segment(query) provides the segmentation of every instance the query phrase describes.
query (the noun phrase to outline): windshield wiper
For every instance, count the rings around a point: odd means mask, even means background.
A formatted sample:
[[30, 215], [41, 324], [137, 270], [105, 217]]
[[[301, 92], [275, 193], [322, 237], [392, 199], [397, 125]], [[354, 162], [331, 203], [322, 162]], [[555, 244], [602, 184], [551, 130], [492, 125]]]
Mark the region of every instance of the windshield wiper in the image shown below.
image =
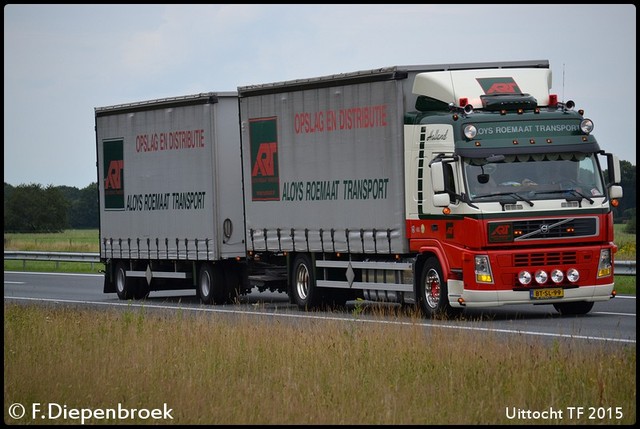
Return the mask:
[[531, 207], [535, 204], [532, 201], [526, 198], [515, 192], [501, 192], [499, 193], [483, 194], [474, 196], [473, 199], [482, 198], [494, 197], [503, 196], [511, 196], [518, 200], [527, 202]]
[[[594, 204], [594, 200], [587, 195], [575, 189], [565, 189], [561, 190], [539, 191], [535, 194], [570, 194], [574, 196], [574, 199], [569, 196], [565, 196], [566, 201], [577, 201], [583, 199], [587, 199], [590, 204]], [[576, 196], [581, 198], [576, 199]]]

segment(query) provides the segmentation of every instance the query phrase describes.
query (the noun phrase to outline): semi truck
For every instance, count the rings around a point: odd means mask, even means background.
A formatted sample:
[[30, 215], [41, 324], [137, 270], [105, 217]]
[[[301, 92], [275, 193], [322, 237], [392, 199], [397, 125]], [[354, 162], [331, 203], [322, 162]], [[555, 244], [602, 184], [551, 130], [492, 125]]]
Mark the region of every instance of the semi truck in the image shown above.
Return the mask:
[[595, 125], [572, 101], [561, 100], [551, 92], [552, 76], [547, 60], [400, 66], [239, 87], [235, 92], [199, 94], [95, 109], [100, 209], [100, 255], [105, 265], [104, 293], [116, 292], [121, 299], [142, 299], [152, 290], [191, 288], [206, 304], [225, 304], [255, 289], [287, 292], [290, 302], [307, 311], [359, 299], [415, 306], [425, 317], [453, 317], [468, 309], [516, 304], [551, 305], [562, 314], [587, 314], [595, 303], [615, 297], [613, 265], [615, 252], [612, 209], [622, 195], [618, 157], [601, 149], [592, 131]]

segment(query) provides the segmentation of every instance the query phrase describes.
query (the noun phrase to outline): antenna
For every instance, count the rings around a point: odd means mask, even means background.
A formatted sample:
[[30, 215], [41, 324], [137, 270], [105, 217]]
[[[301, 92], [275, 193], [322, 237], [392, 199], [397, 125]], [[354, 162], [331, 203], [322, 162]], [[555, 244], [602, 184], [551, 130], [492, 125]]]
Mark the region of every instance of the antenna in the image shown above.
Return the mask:
[[562, 77], [563, 75], [562, 82], [562, 101], [564, 104], [564, 97], [565, 79], [565, 63], [563, 63], [563, 72]]

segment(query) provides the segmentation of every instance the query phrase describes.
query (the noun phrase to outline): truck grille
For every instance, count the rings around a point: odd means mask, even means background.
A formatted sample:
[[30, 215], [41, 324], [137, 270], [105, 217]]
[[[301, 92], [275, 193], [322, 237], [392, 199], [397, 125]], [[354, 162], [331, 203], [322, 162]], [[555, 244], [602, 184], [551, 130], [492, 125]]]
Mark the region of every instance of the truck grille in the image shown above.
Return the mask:
[[577, 252], [538, 252], [540, 253], [520, 254], [514, 255], [514, 267], [537, 266], [551, 265], [574, 264], [577, 262]]
[[513, 223], [513, 230], [521, 232], [520, 237], [516, 238], [516, 241], [531, 240], [566, 238], [587, 237], [597, 235], [597, 217], [589, 217], [591, 218], [553, 219], [536, 219], [517, 221]]

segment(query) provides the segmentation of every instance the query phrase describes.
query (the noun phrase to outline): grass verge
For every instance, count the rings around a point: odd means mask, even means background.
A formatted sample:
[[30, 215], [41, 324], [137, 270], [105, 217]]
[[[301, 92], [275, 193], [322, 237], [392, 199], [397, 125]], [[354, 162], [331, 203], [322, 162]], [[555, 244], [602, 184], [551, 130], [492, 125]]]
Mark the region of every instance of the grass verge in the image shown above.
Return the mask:
[[[80, 421], [69, 414], [52, 421], [31, 413], [34, 404], [54, 403], [66, 409], [171, 409], [171, 419], [133, 418], [90, 418], [83, 423], [260, 424], [422, 424], [633, 424], [636, 420], [636, 345], [617, 346], [573, 340], [546, 341], [501, 334], [424, 328], [418, 325], [397, 325], [313, 320], [299, 323], [275, 322], [256, 323], [255, 317], [226, 318], [222, 315], [160, 314], [139, 309], [103, 310], [4, 304], [4, 379], [5, 404], [20, 403], [30, 412], [19, 421], [13, 420], [5, 406], [5, 422], [25, 424], [76, 424]], [[549, 418], [526, 418], [519, 410], [538, 413], [559, 410]], [[569, 417], [569, 407], [584, 407], [584, 415]], [[601, 417], [591, 420], [588, 413], [590, 406], [599, 410]]]

